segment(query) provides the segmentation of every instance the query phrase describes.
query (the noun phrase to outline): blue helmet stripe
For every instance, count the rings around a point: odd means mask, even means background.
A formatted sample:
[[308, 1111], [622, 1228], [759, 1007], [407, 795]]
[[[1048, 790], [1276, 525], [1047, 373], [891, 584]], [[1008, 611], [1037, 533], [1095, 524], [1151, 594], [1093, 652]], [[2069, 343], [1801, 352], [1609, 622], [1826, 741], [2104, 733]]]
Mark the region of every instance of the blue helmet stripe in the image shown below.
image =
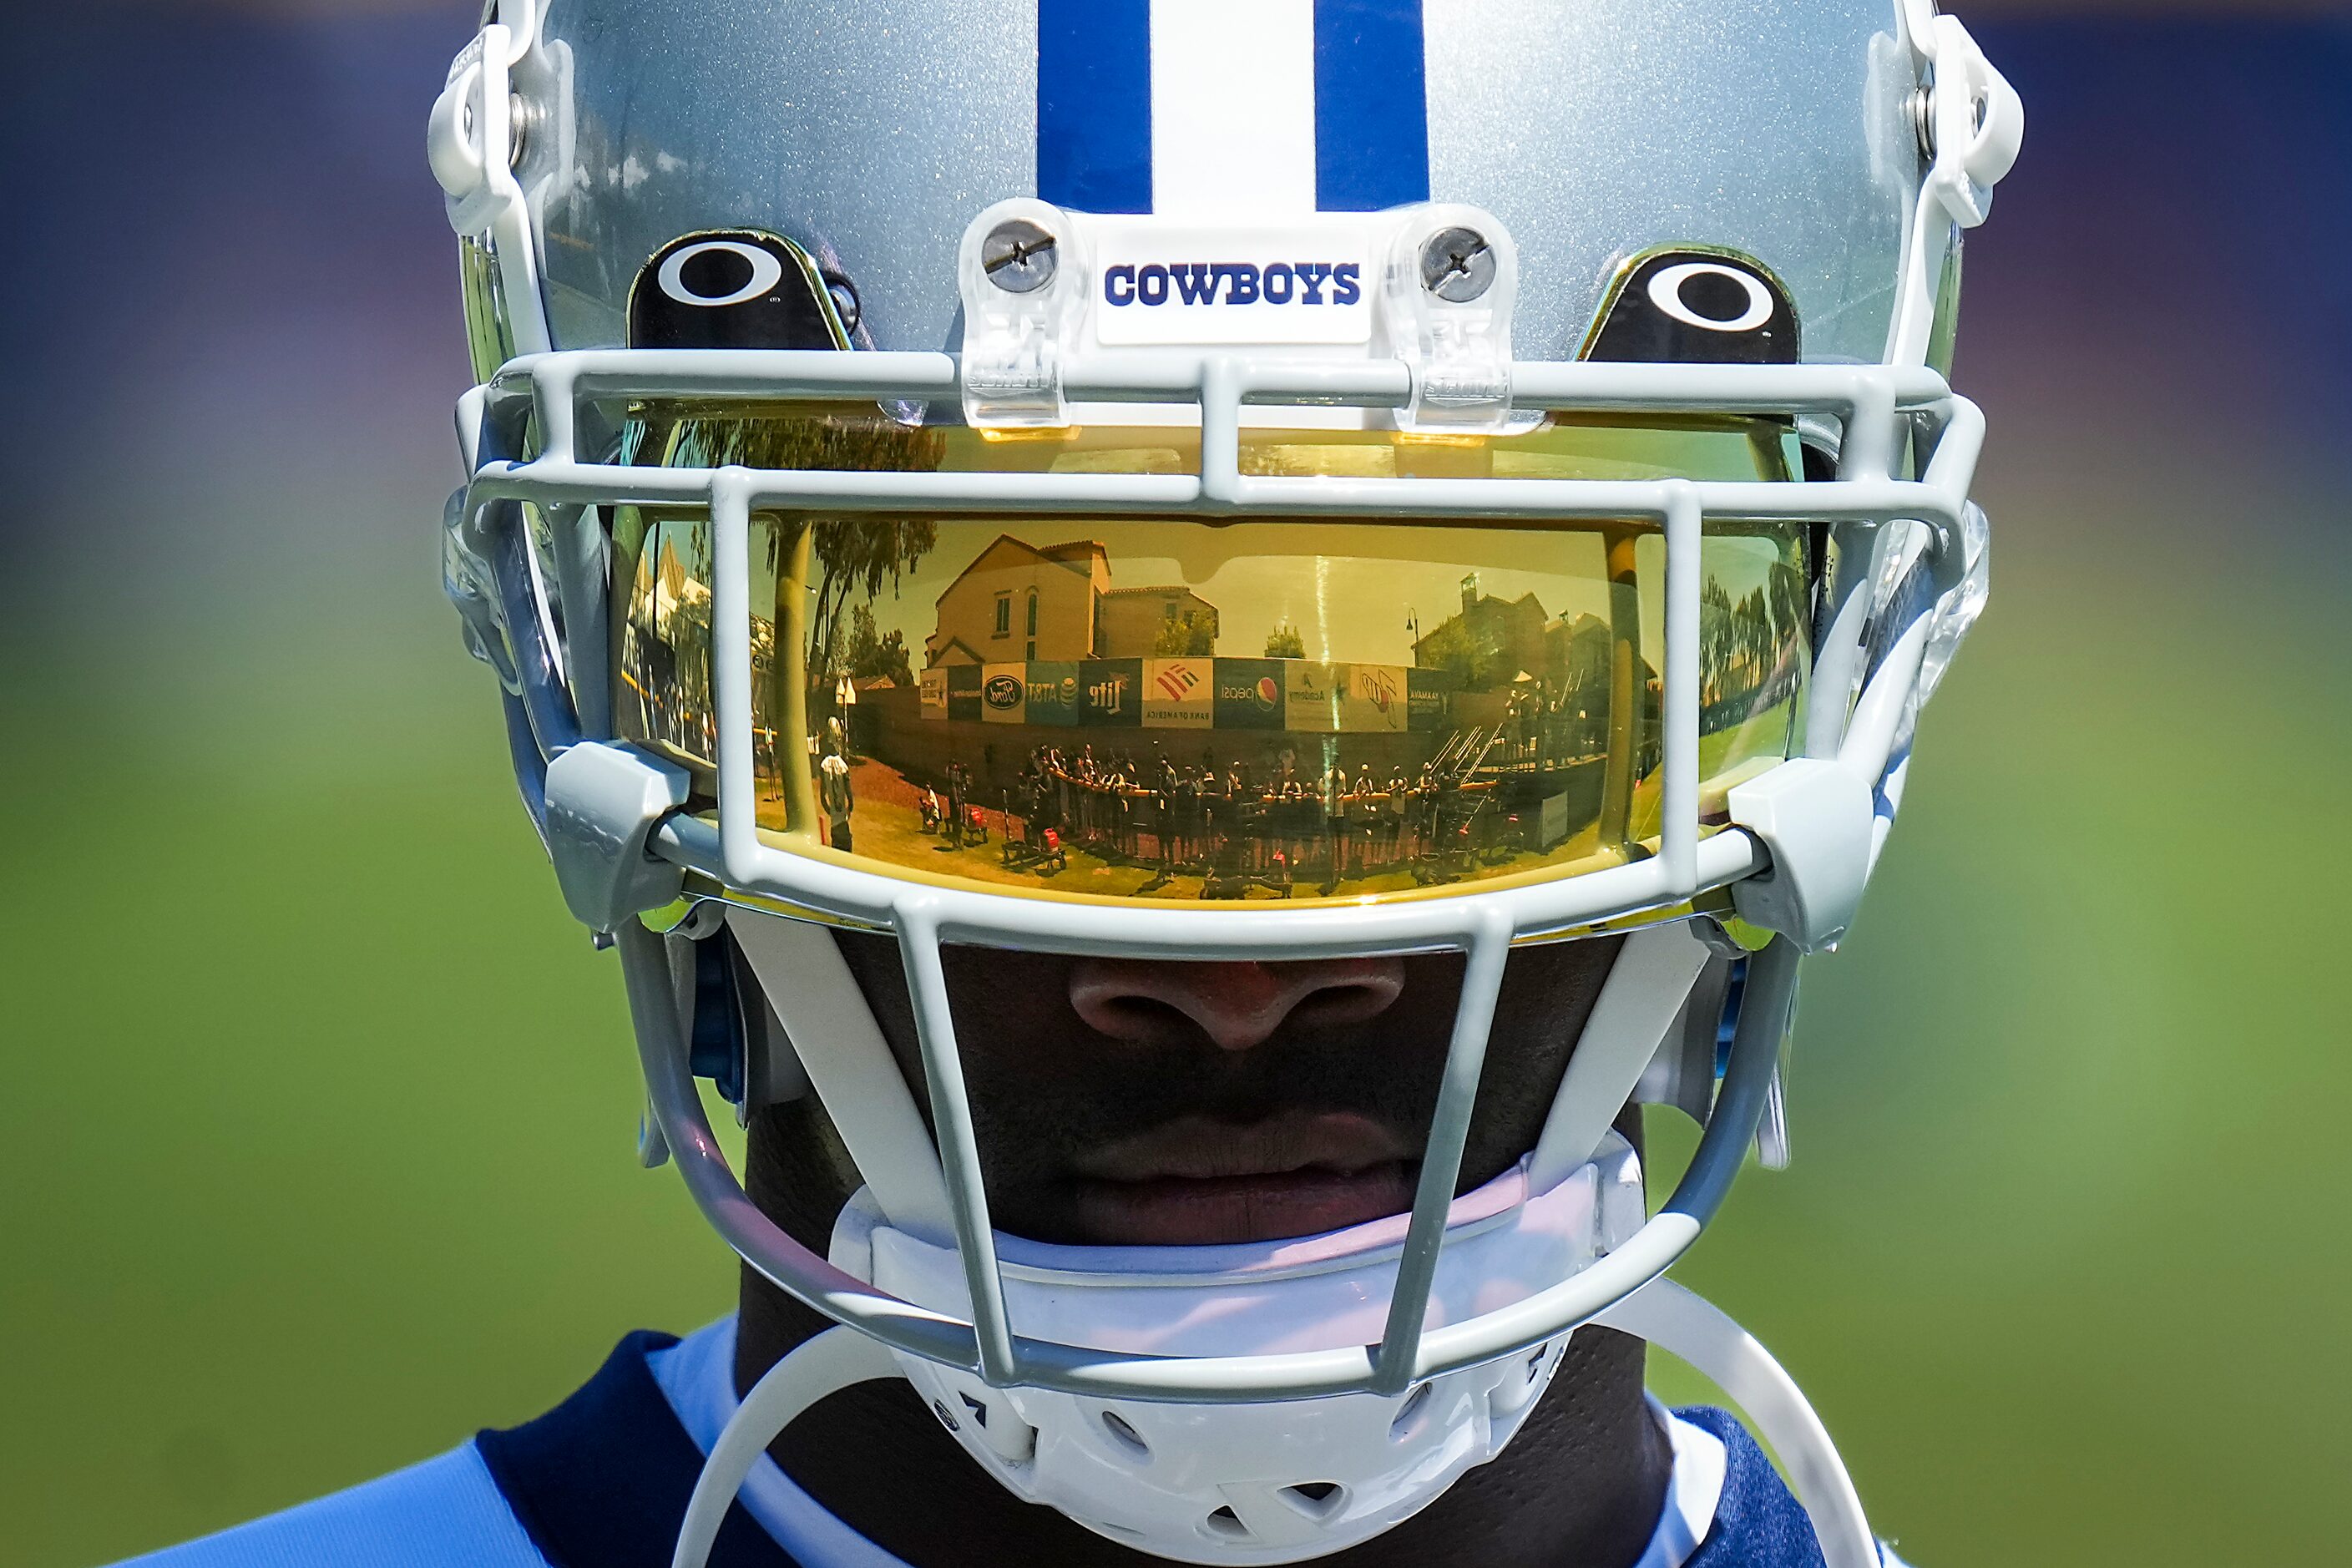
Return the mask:
[[1039, 0], [1037, 82], [1037, 192], [1042, 199], [1071, 209], [1110, 214], [1143, 214], [1153, 210], [1150, 0]]
[[1318, 206], [1328, 213], [1376, 211], [1430, 199], [1429, 159], [1423, 6], [1420, 0], [1315, 0], [1315, 73]]

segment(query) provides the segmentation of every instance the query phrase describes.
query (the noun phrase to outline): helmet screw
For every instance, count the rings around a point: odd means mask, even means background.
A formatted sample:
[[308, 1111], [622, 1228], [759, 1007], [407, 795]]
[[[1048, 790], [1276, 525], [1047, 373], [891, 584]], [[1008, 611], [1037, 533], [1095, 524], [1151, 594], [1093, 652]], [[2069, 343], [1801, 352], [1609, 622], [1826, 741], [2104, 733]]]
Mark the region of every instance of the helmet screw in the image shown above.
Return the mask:
[[1488, 240], [1475, 230], [1455, 226], [1440, 231], [1426, 242], [1422, 252], [1422, 277], [1429, 291], [1450, 302], [1462, 303], [1478, 300], [1492, 287], [1496, 272], [1496, 261]]
[[530, 138], [538, 126], [541, 116], [540, 106], [517, 93], [510, 96], [509, 111], [509, 160], [510, 168], [519, 170], [527, 153]]
[[854, 334], [858, 330], [862, 317], [862, 301], [854, 285], [846, 277], [828, 274], [824, 280], [844, 330]]
[[1933, 89], [1922, 86], [1912, 96], [1908, 104], [1918, 148], [1922, 157], [1932, 161], [1936, 152], [1936, 139], [1934, 130], [1934, 104]]
[[1011, 219], [998, 226], [985, 239], [981, 251], [983, 270], [998, 289], [1019, 295], [1032, 292], [1052, 281], [1057, 272], [1058, 259], [1055, 237], [1037, 224], [1025, 219]]

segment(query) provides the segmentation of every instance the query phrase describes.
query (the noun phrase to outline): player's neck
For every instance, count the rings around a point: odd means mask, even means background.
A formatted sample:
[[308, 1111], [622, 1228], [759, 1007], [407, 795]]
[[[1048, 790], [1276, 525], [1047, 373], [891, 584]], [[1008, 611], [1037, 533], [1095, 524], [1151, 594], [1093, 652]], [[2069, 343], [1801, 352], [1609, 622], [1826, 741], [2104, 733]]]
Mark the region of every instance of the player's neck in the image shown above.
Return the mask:
[[[1617, 1568], [1636, 1563], [1655, 1529], [1672, 1468], [1671, 1446], [1648, 1410], [1643, 1393], [1643, 1346], [1605, 1331], [1586, 1329], [1572, 1342], [1551, 1389], [1503, 1457], [1472, 1473], [1418, 1517], [1374, 1542], [1326, 1561], [1344, 1568], [1475, 1562], [1484, 1568]], [[1153, 1562], [1012, 1495], [965, 1454], [903, 1382], [860, 1384], [830, 1396], [778, 1437], [770, 1451], [787, 1473], [844, 1522], [918, 1568], [988, 1568], [994, 1563], [1048, 1562], [1072, 1568], [1141, 1568]], [[748, 1268], [743, 1271], [735, 1373], [739, 1395], [786, 1353], [831, 1324]], [[749, 1174], [755, 1200], [806, 1245], [823, 1250], [837, 1200], [817, 1169], [786, 1170], [756, 1141]]]

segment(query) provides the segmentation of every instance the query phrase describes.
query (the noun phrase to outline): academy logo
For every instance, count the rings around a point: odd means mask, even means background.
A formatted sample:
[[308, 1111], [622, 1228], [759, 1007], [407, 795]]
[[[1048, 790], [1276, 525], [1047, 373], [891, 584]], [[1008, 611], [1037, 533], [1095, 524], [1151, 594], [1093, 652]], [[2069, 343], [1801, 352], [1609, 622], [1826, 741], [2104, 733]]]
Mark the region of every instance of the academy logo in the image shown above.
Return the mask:
[[1260, 265], [1244, 262], [1192, 262], [1111, 266], [1104, 273], [1104, 300], [1113, 308], [1179, 306], [1247, 306], [1255, 304], [1349, 307], [1361, 302], [1361, 264], [1354, 262], [1301, 261]]

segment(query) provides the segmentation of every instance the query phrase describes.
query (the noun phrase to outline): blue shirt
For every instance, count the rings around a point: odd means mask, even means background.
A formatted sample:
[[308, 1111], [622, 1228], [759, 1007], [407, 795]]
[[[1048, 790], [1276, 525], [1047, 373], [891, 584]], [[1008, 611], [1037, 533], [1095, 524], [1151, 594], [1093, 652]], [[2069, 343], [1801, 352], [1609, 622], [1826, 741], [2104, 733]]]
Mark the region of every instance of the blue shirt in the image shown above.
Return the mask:
[[[127, 1568], [657, 1568], [667, 1563], [707, 1448], [733, 1409], [731, 1317], [685, 1341], [644, 1331], [625, 1338], [593, 1379], [555, 1410], [518, 1428], [485, 1431], [455, 1451], [364, 1485], [183, 1546], [139, 1559]], [[1822, 1568], [1822, 1559], [1808, 1518], [1746, 1429], [1726, 1412], [1696, 1407], [1672, 1417], [1676, 1471], [1656, 1534], [1637, 1568]], [[710, 1568], [906, 1568], [825, 1511], [764, 1458], [719, 1531]]]

